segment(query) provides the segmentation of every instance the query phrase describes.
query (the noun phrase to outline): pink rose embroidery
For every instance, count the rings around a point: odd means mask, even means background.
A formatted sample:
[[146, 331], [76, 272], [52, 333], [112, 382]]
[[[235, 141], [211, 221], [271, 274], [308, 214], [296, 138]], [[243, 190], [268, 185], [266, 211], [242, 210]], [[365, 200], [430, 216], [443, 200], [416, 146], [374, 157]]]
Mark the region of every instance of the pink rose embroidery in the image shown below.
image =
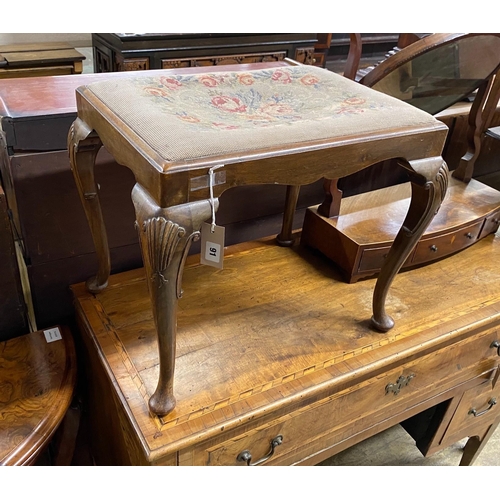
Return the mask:
[[160, 88], [152, 87], [145, 87], [144, 90], [151, 95], [156, 96], [163, 97], [168, 96], [168, 92]]
[[243, 85], [252, 85], [254, 82], [253, 76], [250, 74], [243, 74], [238, 76], [239, 83]]
[[226, 96], [217, 96], [212, 99], [212, 104], [218, 108], [224, 111], [241, 113], [246, 112], [246, 107], [238, 98]]
[[180, 87], [183, 85], [178, 81], [173, 78], [164, 77], [160, 77], [160, 83], [170, 90], [176, 90]]
[[287, 72], [279, 69], [273, 72], [272, 79], [274, 81], [278, 81], [278, 82], [287, 84], [292, 82], [290, 74]]
[[263, 113], [273, 116], [278, 116], [289, 115], [293, 114], [293, 109], [290, 105], [281, 103], [270, 103], [262, 106], [260, 110]]
[[217, 79], [207, 75], [202, 75], [204, 76], [200, 76], [199, 79], [200, 83], [201, 83], [207, 87], [214, 87], [218, 85], [218, 83]]
[[318, 83], [319, 81], [319, 79], [313, 75], [304, 75], [300, 80], [302, 84], [307, 85], [314, 85]]

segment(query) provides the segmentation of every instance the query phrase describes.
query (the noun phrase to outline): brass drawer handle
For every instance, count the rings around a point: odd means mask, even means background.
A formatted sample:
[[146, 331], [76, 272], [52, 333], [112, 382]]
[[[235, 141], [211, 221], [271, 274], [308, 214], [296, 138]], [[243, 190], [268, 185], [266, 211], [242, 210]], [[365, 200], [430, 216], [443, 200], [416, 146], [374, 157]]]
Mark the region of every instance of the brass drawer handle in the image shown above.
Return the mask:
[[488, 401], [489, 407], [484, 410], [480, 412], [476, 412], [478, 411], [474, 408], [472, 408], [469, 412], [469, 414], [471, 414], [475, 417], [479, 417], [487, 413], [493, 406], [497, 404], [497, 402], [496, 398], [492, 398]]
[[251, 464], [252, 456], [249, 450], [245, 450], [239, 453], [237, 457], [237, 461], [242, 462], [246, 462], [248, 466], [256, 466], [261, 464], [266, 461], [273, 456], [276, 447], [282, 444], [283, 440], [283, 435], [279, 435], [272, 439], [270, 444], [271, 448], [268, 454], [263, 457], [259, 460]]
[[500, 356], [500, 341], [496, 340], [498, 341], [494, 341], [490, 346], [490, 348], [496, 348], [498, 356]]
[[392, 384], [393, 383], [389, 384], [385, 387], [385, 394], [389, 394], [388, 393], [393, 391], [394, 395], [398, 395], [402, 388], [408, 385], [411, 380], [415, 377], [415, 374], [411, 374], [406, 377], [402, 375], [397, 379], [396, 383]]

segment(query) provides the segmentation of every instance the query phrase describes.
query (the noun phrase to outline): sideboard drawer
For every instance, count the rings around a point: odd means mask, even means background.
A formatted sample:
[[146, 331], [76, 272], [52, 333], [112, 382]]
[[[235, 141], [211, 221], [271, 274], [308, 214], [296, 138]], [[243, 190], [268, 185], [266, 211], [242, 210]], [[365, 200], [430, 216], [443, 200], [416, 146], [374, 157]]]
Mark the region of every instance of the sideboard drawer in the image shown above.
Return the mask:
[[[350, 426], [354, 435], [356, 431], [356, 421], [378, 413], [381, 421], [444, 391], [449, 388], [470, 378], [478, 368], [494, 368], [498, 356], [496, 350], [489, 346], [500, 337], [495, 328], [479, 335], [433, 352], [350, 388], [310, 404], [270, 422], [221, 442], [222, 436], [207, 443], [201, 444], [189, 453], [193, 458], [195, 465], [246, 465], [249, 460], [251, 465], [256, 462], [272, 465], [288, 465], [300, 447], [310, 447], [314, 453], [334, 446], [336, 437], [341, 431], [345, 434], [345, 426]], [[181, 455], [180, 462], [187, 461]]]

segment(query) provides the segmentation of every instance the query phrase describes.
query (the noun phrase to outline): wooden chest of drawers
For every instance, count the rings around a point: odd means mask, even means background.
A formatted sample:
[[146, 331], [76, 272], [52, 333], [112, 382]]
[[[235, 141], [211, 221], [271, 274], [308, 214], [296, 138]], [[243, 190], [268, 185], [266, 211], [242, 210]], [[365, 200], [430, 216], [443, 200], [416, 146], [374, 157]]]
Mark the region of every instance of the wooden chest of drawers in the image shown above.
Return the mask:
[[[178, 407], [163, 419], [149, 415], [147, 401], [157, 378], [157, 355], [145, 280], [141, 269], [112, 276], [108, 289], [96, 296], [88, 293], [82, 284], [72, 286], [84, 350], [93, 454], [97, 464], [210, 465], [312, 465], [388, 427], [438, 408], [431, 425], [419, 429], [418, 446], [427, 455], [466, 436], [475, 436], [462, 462], [470, 463], [499, 420], [498, 406], [490, 402], [499, 397], [498, 374], [500, 331], [500, 271], [495, 263], [500, 251], [500, 239], [489, 236], [465, 251], [427, 266], [400, 274], [393, 285], [389, 304], [396, 317], [396, 327], [385, 335], [368, 329], [373, 281], [367, 280], [352, 284], [343, 283], [327, 260], [299, 246], [279, 248], [269, 239], [228, 248], [223, 271], [199, 265], [192, 256], [185, 271], [183, 298], [180, 302], [175, 391]], [[418, 293], [425, 284], [427, 294]]]

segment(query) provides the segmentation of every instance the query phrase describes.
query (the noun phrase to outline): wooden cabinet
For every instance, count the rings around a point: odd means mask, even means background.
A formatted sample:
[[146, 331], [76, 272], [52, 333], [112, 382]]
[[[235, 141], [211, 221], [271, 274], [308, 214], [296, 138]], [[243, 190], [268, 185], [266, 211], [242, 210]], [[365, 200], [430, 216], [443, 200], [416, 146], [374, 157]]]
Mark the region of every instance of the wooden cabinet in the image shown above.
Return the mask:
[[205, 33], [179, 34], [172, 33], [152, 34], [117, 33], [92, 33], [92, 40], [94, 55], [94, 69], [96, 73], [114, 71], [128, 71], [236, 64], [248, 64], [262, 62], [281, 61], [288, 57], [304, 64], [313, 64], [314, 46], [317, 40], [317, 34], [271, 33], [248, 34], [220, 33], [215, 34]]
[[[150, 416], [147, 403], [157, 378], [156, 344], [143, 269], [112, 276], [108, 288], [96, 296], [85, 291], [84, 283], [73, 287], [85, 358], [92, 451], [97, 464], [212, 465], [313, 465], [399, 422], [414, 422], [408, 429], [426, 456], [467, 436], [473, 437], [463, 464], [471, 462], [498, 422], [498, 374], [500, 331], [500, 272], [495, 262], [500, 250], [500, 240], [491, 234], [469, 249], [424, 267], [399, 274], [390, 293], [392, 309], [398, 309], [395, 328], [385, 335], [368, 328], [373, 281], [345, 284], [328, 260], [298, 245], [283, 249], [268, 239], [228, 248], [223, 272], [197, 264], [197, 256], [190, 256], [184, 277], [184, 295], [180, 302], [175, 392], [178, 404], [172, 413], [162, 418]], [[428, 294], [418, 293], [425, 286]]]

